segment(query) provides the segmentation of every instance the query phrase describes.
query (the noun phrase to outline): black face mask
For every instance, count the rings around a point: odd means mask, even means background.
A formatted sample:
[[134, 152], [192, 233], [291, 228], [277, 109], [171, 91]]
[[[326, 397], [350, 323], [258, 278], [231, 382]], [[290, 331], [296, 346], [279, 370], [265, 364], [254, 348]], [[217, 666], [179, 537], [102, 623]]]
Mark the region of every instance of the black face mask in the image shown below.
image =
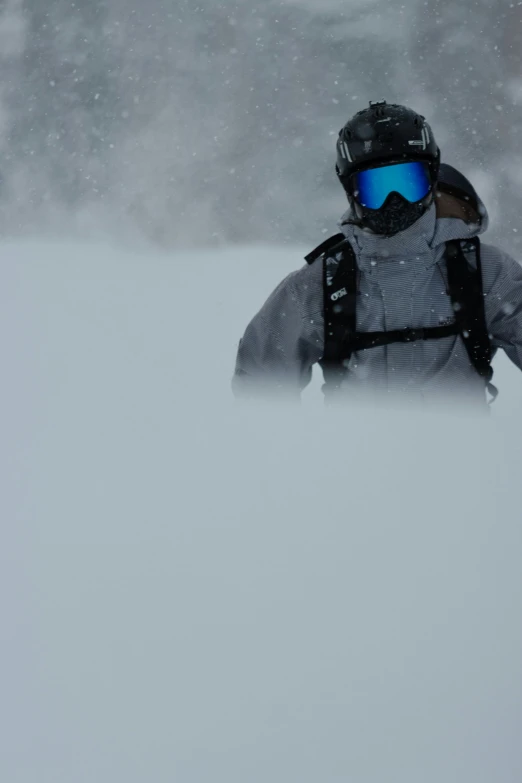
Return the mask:
[[373, 210], [363, 207], [356, 202], [352, 202], [352, 206], [362, 226], [369, 229], [375, 234], [389, 237], [406, 230], [424, 215], [431, 203], [431, 197], [420, 202], [411, 203], [397, 193], [391, 193], [381, 208], [377, 210]]

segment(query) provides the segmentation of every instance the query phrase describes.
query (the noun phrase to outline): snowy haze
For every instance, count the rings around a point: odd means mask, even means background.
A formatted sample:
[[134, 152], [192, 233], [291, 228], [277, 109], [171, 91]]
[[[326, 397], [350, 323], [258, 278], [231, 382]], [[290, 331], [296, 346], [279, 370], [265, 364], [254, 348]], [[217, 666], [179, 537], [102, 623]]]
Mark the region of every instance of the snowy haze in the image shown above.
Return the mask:
[[429, 118], [446, 162], [461, 167], [479, 189], [495, 219], [491, 235], [512, 252], [519, 250], [522, 170], [519, 135], [522, 118], [522, 4], [487, 0], [312, 0], [222, 0], [146, 0], [4, 0], [0, 5], [0, 152], [0, 228], [11, 235], [74, 232], [87, 236], [141, 235], [164, 247], [251, 241], [317, 244], [322, 232], [331, 232], [347, 203], [334, 175], [334, 143], [341, 125], [372, 98], [410, 104]]
[[471, 0], [363, 0], [167, 3], [162, 0], [5, 0], [0, 3], [0, 352], [3, 372], [0, 396], [0, 783], [492, 783], [520, 783], [522, 776], [522, 595], [520, 501], [521, 377], [502, 356], [495, 361], [501, 395], [490, 417], [474, 418], [461, 412], [360, 409], [324, 411], [317, 376], [299, 408], [236, 405], [229, 386], [239, 336], [269, 293], [335, 225], [346, 204], [333, 173], [335, 136], [350, 114], [379, 97], [410, 103], [429, 117], [447, 161], [461, 166], [477, 185], [494, 219], [491, 238], [516, 254], [520, 235], [520, 5]]
[[9, 783], [92, 783], [295, 781], [362, 781], [518, 783], [521, 776], [522, 674], [520, 476], [520, 374], [505, 361], [497, 362], [502, 394], [491, 418], [367, 410], [325, 412], [316, 380], [299, 408], [237, 407], [230, 398], [229, 383], [238, 333], [280, 275], [299, 264], [303, 251], [258, 247], [212, 253], [146, 254], [99, 245], [13, 243], [2, 248], [2, 498], [0, 779]]

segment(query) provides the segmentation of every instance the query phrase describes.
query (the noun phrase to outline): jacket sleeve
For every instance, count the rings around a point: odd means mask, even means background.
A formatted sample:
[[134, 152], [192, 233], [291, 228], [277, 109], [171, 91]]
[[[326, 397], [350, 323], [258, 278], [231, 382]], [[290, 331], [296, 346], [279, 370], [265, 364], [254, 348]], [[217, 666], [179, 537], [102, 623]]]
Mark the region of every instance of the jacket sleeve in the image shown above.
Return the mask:
[[260, 393], [275, 392], [279, 396], [297, 397], [311, 380], [313, 364], [321, 359], [323, 348], [322, 288], [318, 288], [315, 272], [304, 269], [288, 276], [275, 290], [248, 326], [239, 346], [232, 388], [237, 397], [256, 396]]
[[522, 268], [519, 263], [505, 253], [491, 247], [483, 246], [483, 269], [485, 296], [486, 319], [492, 342], [493, 348], [502, 348], [514, 364], [522, 370]]

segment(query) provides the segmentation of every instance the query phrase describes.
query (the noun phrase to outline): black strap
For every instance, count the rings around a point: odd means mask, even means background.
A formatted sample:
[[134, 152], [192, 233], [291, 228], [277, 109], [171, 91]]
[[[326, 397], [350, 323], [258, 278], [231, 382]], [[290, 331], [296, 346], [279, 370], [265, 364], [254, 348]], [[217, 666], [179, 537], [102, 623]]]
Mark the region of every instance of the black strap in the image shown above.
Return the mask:
[[305, 257], [305, 261], [309, 264], [313, 263], [320, 257], [333, 250], [336, 245], [342, 244], [347, 240], [342, 232], [331, 237], [326, 240], [314, 250]]
[[439, 327], [397, 330], [384, 332], [356, 333], [353, 337], [350, 343], [350, 348], [352, 352], [378, 347], [401, 342], [406, 343], [419, 341], [441, 339], [459, 334], [460, 330], [460, 326], [457, 323]]
[[[446, 256], [446, 265], [448, 277], [448, 293], [451, 298], [455, 314], [455, 323], [442, 327], [419, 328], [382, 332], [358, 333], [356, 329], [356, 301], [358, 285], [358, 270], [354, 251], [348, 240], [338, 234], [326, 241], [306, 258], [309, 264], [323, 255], [323, 279], [325, 330], [324, 352], [321, 364], [324, 373], [327, 391], [341, 386], [350, 357], [354, 352], [399, 342], [439, 339], [460, 334], [473, 365], [478, 373], [485, 381], [493, 401], [499, 392], [492, 384], [493, 371], [491, 367], [492, 351], [486, 324], [479, 239], [475, 238], [469, 242], [455, 241], [447, 243]], [[475, 267], [468, 263], [465, 252], [474, 252], [476, 263]], [[335, 249], [336, 259], [331, 258]]]
[[[456, 320], [460, 327], [460, 332], [470, 359], [477, 372], [485, 381], [488, 389], [494, 400], [498, 394], [498, 390], [491, 382], [493, 377], [491, 344], [488, 332], [485, 314], [480, 241], [477, 237], [466, 243], [456, 241], [448, 242], [446, 253], [449, 294], [452, 300], [456, 314]], [[476, 259], [476, 268], [471, 267], [466, 258], [465, 251], [473, 251]]]
[[[322, 368], [325, 380], [325, 390], [339, 389], [347, 370], [342, 362], [351, 355], [352, 351], [349, 347], [356, 333], [357, 262], [351, 243], [343, 236], [343, 242], [336, 247], [341, 258], [336, 268], [331, 264], [332, 259], [327, 254], [323, 259], [324, 320], [325, 324], [324, 353], [320, 363]], [[348, 352], [344, 351], [347, 346]]]

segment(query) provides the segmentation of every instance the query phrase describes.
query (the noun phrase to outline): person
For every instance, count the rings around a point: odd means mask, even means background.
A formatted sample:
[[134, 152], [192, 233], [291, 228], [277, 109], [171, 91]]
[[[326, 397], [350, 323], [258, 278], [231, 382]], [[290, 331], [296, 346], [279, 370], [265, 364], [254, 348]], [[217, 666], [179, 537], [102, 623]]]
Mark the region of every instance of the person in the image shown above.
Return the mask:
[[251, 397], [270, 392], [281, 397], [298, 397], [311, 380], [313, 366], [320, 363], [325, 377], [324, 391], [328, 400], [368, 399], [370, 395], [392, 395], [422, 402], [453, 394], [483, 407], [497, 393], [492, 383], [491, 361], [499, 347], [522, 370], [522, 267], [499, 248], [481, 243], [479, 237], [489, 227], [486, 208], [467, 179], [456, 169], [442, 162], [432, 129], [423, 116], [407, 107], [378, 101], [356, 114], [341, 130], [337, 144], [337, 174], [350, 205], [340, 224], [341, 232], [324, 243], [307, 257], [307, 264], [284, 279], [245, 330], [239, 345], [232, 387], [237, 397]]

